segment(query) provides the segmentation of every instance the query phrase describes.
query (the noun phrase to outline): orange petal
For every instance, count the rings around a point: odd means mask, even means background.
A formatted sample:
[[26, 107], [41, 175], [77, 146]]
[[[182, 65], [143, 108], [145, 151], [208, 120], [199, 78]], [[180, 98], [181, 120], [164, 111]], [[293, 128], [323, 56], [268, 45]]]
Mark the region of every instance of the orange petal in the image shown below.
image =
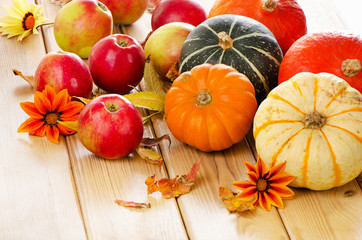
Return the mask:
[[76, 101], [70, 101], [66, 106], [61, 109], [63, 110], [58, 112], [62, 112], [61, 114], [61, 118], [65, 118], [72, 117], [75, 115], [77, 115], [81, 113], [79, 112], [83, 109], [84, 105], [83, 103]]
[[20, 105], [21, 107], [24, 111], [26, 113], [31, 117], [33, 118], [42, 119], [44, 116], [39, 112], [37, 108], [33, 102], [21, 102]]
[[247, 188], [242, 192], [237, 195], [237, 198], [245, 201], [250, 201], [255, 195], [255, 193], [257, 193], [256, 187], [254, 186]]
[[249, 173], [250, 172], [256, 172], [255, 166], [248, 162], [244, 161], [243, 162]]
[[257, 161], [256, 168], [256, 173], [258, 178], [263, 177], [265, 175], [266, 171], [266, 166], [262, 159], [259, 157]]
[[46, 136], [50, 142], [57, 144], [59, 144], [59, 132], [58, 128], [54, 126], [50, 126], [50, 127], [46, 133]]
[[44, 90], [42, 91], [42, 95], [43, 94], [45, 98], [47, 98], [50, 102], [52, 104], [56, 95], [56, 91], [55, 90], [52, 86], [48, 85], [46, 85]]
[[249, 181], [237, 181], [235, 182], [231, 185], [234, 185], [232, 186], [238, 189], [243, 190], [246, 188], [248, 188], [254, 186], [255, 188], [255, 183], [254, 185]]
[[257, 174], [254, 172], [249, 172], [245, 174], [249, 177], [249, 178], [251, 182], [255, 185], [256, 185], [256, 184], [258, 177], [257, 179]]
[[54, 97], [54, 101], [52, 103], [52, 111], [58, 111], [59, 113], [59, 109], [65, 107], [68, 102], [68, 96], [69, 98], [67, 91], [62, 90]]
[[43, 125], [43, 126], [33, 131], [30, 131], [29, 134], [41, 137], [43, 137], [49, 128], [49, 125]]
[[271, 208], [271, 204], [267, 197], [267, 195], [264, 191], [263, 193], [258, 193], [260, 194], [259, 197], [259, 204], [262, 209], [269, 211]]
[[20, 125], [17, 131], [18, 133], [23, 132], [31, 132], [36, 130], [44, 125], [44, 122], [39, 120], [39, 119], [32, 118], [28, 118], [27, 120]]
[[49, 100], [41, 93], [40, 92], [36, 92], [34, 96], [34, 103], [41, 114], [46, 114], [46, 113], [51, 111], [51, 104]]
[[287, 185], [295, 179], [296, 177], [291, 175], [285, 174], [280, 174], [278, 175], [273, 176], [267, 180], [271, 181], [270, 182], [274, 184]]
[[266, 195], [266, 199], [273, 205], [279, 208], [284, 208], [283, 202], [281, 196], [280, 198], [279, 194], [272, 189], [269, 189]]
[[59, 130], [59, 133], [62, 135], [70, 135], [76, 133], [76, 131], [74, 131], [74, 130], [67, 127], [63, 125], [58, 123], [57, 126]]
[[278, 193], [282, 198], [290, 198], [296, 194], [288, 187], [284, 185], [277, 184], [271, 183], [273, 184], [270, 184], [271, 189], [272, 189]]
[[286, 162], [284, 162], [277, 165], [273, 166], [272, 166], [269, 172], [269, 174], [267, 178], [269, 178], [276, 175], [281, 174], [284, 170], [286, 166]]

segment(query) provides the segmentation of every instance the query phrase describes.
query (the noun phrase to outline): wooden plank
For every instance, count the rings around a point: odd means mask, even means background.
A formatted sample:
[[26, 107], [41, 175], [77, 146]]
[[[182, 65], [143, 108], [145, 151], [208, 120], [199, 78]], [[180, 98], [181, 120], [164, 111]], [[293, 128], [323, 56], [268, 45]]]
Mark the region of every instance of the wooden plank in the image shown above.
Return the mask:
[[[33, 89], [24, 81], [12, 73], [13, 67], [29, 75], [34, 74], [37, 65], [45, 54], [42, 35], [30, 35], [21, 42], [17, 42], [16, 37], [8, 39], [4, 36], [0, 36], [0, 93], [3, 99], [0, 110], [1, 119], [0, 130], [0, 157], [1, 161], [0, 168], [0, 239], [45, 239], [87, 239], [72, 185], [72, 174], [69, 163], [69, 158], [64, 138], [61, 138], [59, 145], [50, 143], [46, 138], [30, 136], [26, 133], [17, 134], [17, 129], [28, 117], [20, 107], [19, 102], [33, 101]], [[11, 0], [2, 0], [1, 3], [12, 7]], [[1, 8], [0, 15], [4, 17], [5, 13]]]
[[[125, 158], [116, 160], [106, 160], [98, 157], [88, 151], [84, 148], [76, 135], [66, 139], [75, 180], [76, 189], [78, 194], [87, 234], [90, 239], [187, 239], [187, 235], [184, 228], [175, 199], [164, 201], [160, 195], [154, 194], [148, 197], [145, 182], [147, 177], [155, 174], [157, 179], [168, 176], [163, 166], [153, 165], [144, 161], [136, 153]], [[114, 202], [117, 198], [128, 201], [147, 202], [151, 204], [151, 209], [132, 209], [119, 206]], [[53, 51], [59, 49], [55, 41], [51, 27], [45, 33], [45, 42], [47, 47], [47, 51]], [[51, 16], [55, 16], [59, 8], [53, 4], [49, 4], [46, 0], [41, 0], [46, 10]], [[154, 135], [151, 127], [148, 123], [145, 127], [144, 137], [151, 137]], [[120, 32], [119, 28], [115, 27], [114, 33]]]
[[[272, 235], [279, 239], [288, 239], [287, 234], [276, 210], [266, 212], [259, 209], [251, 213], [248, 212], [240, 216], [236, 214], [230, 214], [225, 207], [218, 194], [218, 187], [225, 187], [232, 188], [231, 184], [237, 180], [246, 179], [245, 168], [241, 161], [256, 162], [245, 141], [226, 151], [214, 153], [204, 153], [189, 147], [172, 137], [171, 149], [168, 148], [168, 144], [161, 144], [162, 153], [164, 157], [169, 175], [173, 177], [187, 173], [194, 163], [196, 159], [201, 159], [201, 165], [198, 173], [199, 177], [192, 192], [177, 199], [190, 239], [267, 239]], [[150, 13], [134, 25], [123, 28], [123, 32], [132, 36], [140, 41], [144, 39], [146, 35], [150, 30]], [[172, 135], [168, 129], [165, 120], [164, 122], [161, 116], [151, 118], [157, 136], [168, 134]], [[205, 9], [209, 9], [209, 5], [205, 5]], [[203, 4], [209, 3], [204, 0]], [[149, 29], [145, 31], [140, 29]], [[267, 226], [264, 222], [268, 222]]]

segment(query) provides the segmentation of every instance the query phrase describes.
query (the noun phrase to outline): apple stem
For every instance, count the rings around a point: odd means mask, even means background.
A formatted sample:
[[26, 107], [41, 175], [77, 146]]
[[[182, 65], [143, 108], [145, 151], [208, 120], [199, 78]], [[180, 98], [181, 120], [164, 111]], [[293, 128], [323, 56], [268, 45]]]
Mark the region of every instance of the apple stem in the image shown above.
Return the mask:
[[128, 43], [125, 41], [122, 40], [117, 43], [120, 47], [128, 47]]
[[112, 105], [108, 105], [107, 108], [110, 112], [116, 112], [118, 109], [116, 105], [114, 104], [110, 104]]

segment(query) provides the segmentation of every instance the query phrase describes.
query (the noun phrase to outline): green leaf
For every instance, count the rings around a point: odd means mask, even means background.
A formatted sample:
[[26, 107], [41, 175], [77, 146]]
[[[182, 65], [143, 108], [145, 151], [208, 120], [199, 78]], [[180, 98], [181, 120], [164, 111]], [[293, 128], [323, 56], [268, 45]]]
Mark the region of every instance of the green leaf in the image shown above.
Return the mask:
[[146, 61], [145, 65], [144, 74], [144, 79], [145, 87], [146, 91], [153, 92], [157, 93], [163, 96], [165, 96], [165, 92], [163, 89], [163, 87], [162, 80], [158, 77], [156, 72], [151, 61], [149, 60], [150, 61]]
[[164, 96], [154, 92], [134, 92], [123, 96], [133, 103], [136, 107], [140, 107], [156, 111], [160, 111], [160, 112], [164, 110], [165, 101]]

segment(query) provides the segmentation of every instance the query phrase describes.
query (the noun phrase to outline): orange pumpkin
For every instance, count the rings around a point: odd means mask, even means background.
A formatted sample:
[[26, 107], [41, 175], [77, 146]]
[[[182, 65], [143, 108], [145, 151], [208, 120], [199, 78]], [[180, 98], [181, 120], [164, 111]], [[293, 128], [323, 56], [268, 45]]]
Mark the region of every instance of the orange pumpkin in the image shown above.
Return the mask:
[[167, 124], [174, 137], [183, 142], [198, 149], [206, 152], [223, 150], [242, 140], [252, 125], [253, 120], [257, 107], [254, 87], [247, 77], [229, 66], [222, 64], [213, 65], [205, 63], [192, 68], [189, 72], [182, 73], [173, 83], [165, 98], [165, 112]]

